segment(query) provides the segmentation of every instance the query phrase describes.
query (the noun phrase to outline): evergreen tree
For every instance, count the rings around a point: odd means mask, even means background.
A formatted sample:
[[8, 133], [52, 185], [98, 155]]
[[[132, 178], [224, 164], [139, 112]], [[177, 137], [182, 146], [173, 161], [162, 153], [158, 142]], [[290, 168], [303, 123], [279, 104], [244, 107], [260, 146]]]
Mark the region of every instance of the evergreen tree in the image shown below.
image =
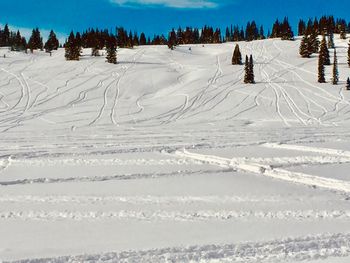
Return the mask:
[[347, 79], [346, 88], [348, 90], [350, 90], [350, 78]]
[[323, 63], [321, 64], [326, 65], [331, 65], [330, 60], [330, 56], [326, 41], [325, 37], [323, 34], [323, 38], [320, 45], [320, 56], [322, 60], [323, 58]]
[[144, 33], [142, 32], [140, 36], [140, 42], [139, 40], [140, 44], [141, 45], [146, 45], [147, 43], [146, 37]]
[[249, 73], [250, 69], [249, 60], [248, 61], [248, 56], [246, 55], [245, 61], [245, 65], [244, 72], [245, 70], [244, 83], [246, 84], [250, 83], [250, 78], [249, 80], [250, 75]]
[[301, 56], [301, 57], [305, 58], [309, 58], [312, 53], [311, 52], [309, 46], [309, 41], [308, 36], [304, 35], [304, 36], [301, 41], [301, 44], [299, 49], [299, 53]]
[[255, 84], [254, 68], [253, 56], [251, 55], [250, 54], [249, 65], [249, 79], [251, 84]]
[[305, 22], [304, 20], [300, 20], [298, 26], [298, 35], [301, 36], [305, 34], [306, 26]]
[[239, 46], [240, 45], [236, 44], [233, 54], [232, 61], [232, 65], [241, 65], [242, 63], [242, 57]]
[[79, 44], [73, 32], [71, 32], [69, 37], [66, 43], [65, 44], [65, 56], [66, 60], [79, 60], [81, 46], [80, 48]]
[[106, 46], [107, 54], [106, 58], [108, 63], [117, 64], [117, 47], [116, 38], [112, 35], [111, 35], [106, 42]]
[[12, 51], [20, 51], [25, 50], [26, 46], [26, 41], [24, 37], [23, 38], [18, 30], [16, 34], [16, 35], [13, 41], [11, 42], [13, 42], [11, 48]]
[[338, 65], [336, 50], [335, 48], [334, 51], [334, 56], [333, 71], [333, 85], [337, 85], [339, 80]]
[[[90, 34], [89, 45], [91, 45], [91, 56], [100, 56], [100, 51], [103, 47], [103, 45], [101, 45], [101, 42], [99, 38], [99, 31], [97, 28], [96, 31], [91, 31], [95, 33]], [[76, 41], [77, 43], [77, 40]]]
[[33, 50], [39, 49], [42, 50], [43, 48], [43, 41], [40, 32], [38, 28], [34, 29], [33, 28], [32, 34], [28, 42], [28, 47], [31, 51], [33, 54]]
[[99, 50], [100, 50], [99, 44], [97, 40], [96, 40], [94, 45], [91, 49], [91, 56], [96, 56], [94, 57], [99, 56], [100, 56]]
[[290, 25], [287, 17], [285, 17], [283, 22], [281, 26], [281, 39], [284, 40], [294, 40], [294, 34]]
[[333, 47], [334, 49], [334, 34], [332, 30], [329, 34], [328, 39], [328, 48], [332, 49]]
[[314, 31], [312, 31], [309, 37], [309, 41], [308, 45], [309, 47], [309, 51], [312, 53], [317, 53], [319, 52], [319, 48], [320, 42], [319, 42], [317, 33]]
[[340, 30], [340, 39], [344, 39], [345, 41], [346, 37], [346, 26], [345, 22], [343, 23], [339, 26]]
[[261, 26], [259, 32], [259, 39], [265, 39], [264, 30], [263, 26]]
[[133, 42], [134, 46], [139, 46], [139, 43], [140, 45], [138, 34], [136, 32], [134, 33]]
[[47, 41], [44, 46], [45, 50], [47, 51], [45, 52], [51, 52], [53, 50], [57, 50], [59, 46], [59, 42], [56, 36], [56, 35], [53, 30], [51, 30]]
[[347, 52], [348, 54], [347, 57], [348, 55], [347, 60], [349, 68], [350, 66], [350, 41], [348, 44], [348, 52]]
[[247, 55], [246, 57], [245, 64], [245, 70], [244, 83], [249, 84], [255, 84], [254, 75], [254, 66], [253, 57], [251, 54], [249, 60]]
[[8, 25], [9, 24], [6, 24], [3, 31], [3, 36], [2, 43], [3, 41], [3, 46], [10, 46], [10, 31]]
[[176, 37], [176, 33], [174, 29], [173, 28], [169, 35], [168, 41], [168, 45], [169, 49], [173, 50], [177, 43], [176, 44], [177, 40]]
[[79, 49], [79, 53], [80, 52], [83, 46], [83, 41], [80, 33], [78, 32], [77, 31], [75, 38], [76, 45], [77, 45]]
[[319, 83], [323, 83], [327, 82], [325, 80], [325, 75], [324, 58], [322, 56], [321, 52], [319, 55], [318, 66], [318, 81]]

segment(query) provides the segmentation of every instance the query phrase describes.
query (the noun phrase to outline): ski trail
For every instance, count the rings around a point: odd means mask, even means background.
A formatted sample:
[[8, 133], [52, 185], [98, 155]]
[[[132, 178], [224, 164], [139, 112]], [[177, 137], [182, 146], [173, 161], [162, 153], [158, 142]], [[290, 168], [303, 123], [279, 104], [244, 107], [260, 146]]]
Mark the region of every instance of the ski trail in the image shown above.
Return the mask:
[[[277, 195], [267, 196], [255, 196], [247, 195], [249, 196], [222, 195], [194, 196], [187, 195], [185, 196], [154, 196], [150, 195], [142, 196], [126, 196], [106, 195], [102, 196], [96, 195], [71, 195], [67, 196], [63, 195], [44, 196], [30, 195], [4, 195], [0, 197], [0, 202], [3, 203], [7, 202], [14, 203], [37, 203], [60, 204], [103, 204], [110, 203], [138, 205], [172, 205], [195, 204], [225, 204], [248, 203], [289, 203], [294, 202], [299, 203], [304, 202], [304, 198], [300, 197], [291, 198], [290, 196]], [[319, 197], [306, 196], [308, 200], [313, 199], [319, 201]], [[325, 198], [323, 202], [330, 202], [329, 198]]]
[[241, 162], [235, 163], [233, 159], [224, 158], [216, 156], [198, 154], [189, 152], [185, 150], [183, 151], [176, 151], [174, 155], [184, 158], [190, 158], [196, 160], [202, 161], [209, 164], [227, 168], [232, 168], [235, 170], [246, 172], [249, 172], [260, 175], [294, 183], [301, 184], [314, 187], [318, 187], [347, 193], [350, 193], [350, 181], [344, 181], [330, 178], [326, 178], [307, 174], [289, 171], [278, 168], [274, 168], [268, 165], [264, 165], [255, 163], [247, 162]]
[[280, 99], [279, 94], [277, 90], [272, 84], [269, 76], [267, 72], [266, 72], [263, 68], [262, 73], [264, 73], [266, 81], [267, 81], [269, 86], [272, 88], [275, 95], [275, 107], [276, 111], [280, 118], [284, 123], [287, 127], [289, 127], [291, 126], [283, 115], [282, 115], [280, 107]]
[[173, 210], [171, 211], [158, 210], [160, 211], [138, 210], [98, 211], [74, 211], [67, 210], [63, 211], [55, 210], [53, 211], [0, 211], [0, 221], [11, 220], [36, 221], [44, 221], [53, 222], [63, 220], [83, 221], [84, 220], [94, 221], [107, 220], [132, 220], [152, 222], [157, 221], [205, 222], [208, 221], [234, 221], [239, 220], [244, 221], [267, 220], [283, 220], [288, 221], [292, 219], [298, 221], [331, 220], [350, 220], [350, 210], [288, 210], [266, 211], [217, 210], [198, 210], [185, 212]]
[[17, 80], [19, 83], [21, 87], [21, 94], [19, 100], [15, 103], [17, 104], [13, 105], [10, 109], [7, 110], [9, 111], [16, 108], [22, 101], [23, 99], [24, 101], [25, 91], [26, 90], [25, 86], [22, 81], [16, 74], [12, 73], [9, 71], [3, 68], [1, 68], [2, 71], [12, 76], [17, 79]]
[[28, 111], [30, 108], [31, 92], [31, 90], [29, 84], [25, 78], [24, 74], [22, 73], [20, 73], [21, 76], [25, 84], [26, 88], [27, 98], [25, 107], [24, 112], [24, 113]]
[[[117, 73], [118, 77], [117, 83], [115, 84], [116, 88], [116, 93], [113, 104], [112, 109], [110, 115], [111, 120], [114, 125], [118, 124], [117, 123], [115, 119], [115, 115], [116, 109], [118, 102], [120, 93], [120, 89], [119, 84], [121, 79], [121, 75]], [[116, 74], [112, 73], [112, 75], [114, 78]]]
[[216, 59], [216, 68], [214, 76], [209, 79], [207, 83], [207, 86], [194, 96], [191, 103], [188, 106], [188, 107], [181, 111], [178, 115], [173, 121], [175, 121], [183, 117], [186, 113], [191, 112], [192, 112], [198, 109], [202, 104], [197, 105], [209, 89], [216, 84], [219, 78], [223, 75], [223, 71], [222, 71], [220, 62], [220, 58], [217, 54]]
[[[108, 96], [107, 96], [111, 86], [114, 81], [113, 81], [109, 84], [108, 84], [104, 91], [103, 95], [103, 99], [104, 99], [102, 107], [100, 109], [98, 114], [96, 118], [87, 125], [90, 126], [91, 126], [98, 122], [101, 118], [104, 112], [106, 107], [107, 107], [108, 100]], [[102, 85], [103, 86], [104, 82]]]
[[345, 151], [336, 149], [322, 148], [312, 147], [308, 146], [294, 145], [281, 144], [269, 143], [268, 143], [260, 145], [268, 148], [279, 149], [291, 150], [298, 151], [306, 152], [319, 153], [329, 155], [342, 156], [340, 157], [350, 158], [350, 151]]
[[[298, 111], [298, 108], [293, 100], [282, 87], [281, 85], [275, 84], [280, 90], [282, 95], [288, 106], [290, 110], [297, 119], [305, 126], [307, 126], [307, 124], [303, 118], [301, 118], [294, 108], [294, 107], [295, 107]], [[293, 104], [294, 106], [293, 108]]]
[[[153, 179], [165, 177], [182, 176], [186, 176], [198, 174], [208, 174], [218, 172], [214, 170], [202, 170], [198, 171], [190, 170], [178, 170], [180, 171], [165, 173], [155, 173], [133, 174], [116, 175], [108, 176], [102, 176], [80, 177], [56, 178], [46, 178], [24, 179], [20, 179], [12, 181], [0, 181], [0, 186], [11, 186], [31, 184], [44, 184], [65, 183], [91, 182], [101, 182], [119, 180], [126, 180], [149, 179]], [[221, 173], [226, 171], [220, 171]]]
[[[328, 114], [328, 113], [327, 109], [310, 98], [306, 97], [301, 91], [298, 87], [291, 85], [285, 85], [287, 86], [296, 89], [298, 93], [302, 96], [307, 106], [309, 114], [308, 114], [304, 112], [299, 108], [295, 102], [293, 103], [298, 111], [303, 115], [314, 120], [320, 124], [321, 125], [325, 125], [322, 121], [321, 119]], [[317, 118], [311, 114], [310, 105], [310, 101], [317, 106], [323, 110], [323, 114]], [[274, 69], [270, 64], [269, 67], [270, 68], [276, 72], [276, 74], [284, 71], [285, 73], [289, 73], [291, 72], [293, 75], [293, 81], [295, 76], [296, 75], [294, 71], [290, 71], [290, 69], [291, 68], [286, 68], [281, 62], [280, 60], [275, 60], [278, 64], [284, 68], [284, 70], [278, 70]], [[283, 80], [283, 81], [287, 82], [287, 79], [280, 76], [277, 76], [274, 78]], [[287, 96], [290, 97], [286, 91], [287, 90], [284, 90]]]
[[116, 262], [125, 263], [129, 262], [146, 263], [152, 262], [157, 263], [166, 262], [197, 263], [216, 263], [220, 262], [225, 263], [241, 262], [250, 263], [293, 262], [309, 262], [322, 259], [330, 262], [339, 258], [350, 257], [350, 234], [346, 233], [338, 233], [336, 234], [329, 234], [313, 235], [298, 237], [293, 237], [268, 241], [261, 241], [232, 244], [220, 244], [197, 245], [186, 247], [179, 247], [159, 248], [150, 250], [136, 251], [114, 252], [90, 255], [66, 256], [53, 258], [33, 259], [28, 259], [17, 261], [17, 263], [40, 263], [49, 262], [53, 263], [76, 262], [83, 262], [87, 263], [100, 262]]

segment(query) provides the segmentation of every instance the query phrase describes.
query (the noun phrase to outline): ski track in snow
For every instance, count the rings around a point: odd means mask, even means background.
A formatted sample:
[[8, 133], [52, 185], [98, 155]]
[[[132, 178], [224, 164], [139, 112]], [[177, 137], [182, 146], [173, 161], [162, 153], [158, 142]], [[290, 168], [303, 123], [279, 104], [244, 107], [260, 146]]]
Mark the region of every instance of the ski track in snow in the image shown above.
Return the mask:
[[140, 210], [134, 211], [130, 210], [110, 211], [69, 211], [8, 211], [0, 212], [0, 221], [9, 220], [15, 220], [34, 221], [38, 220], [45, 221], [72, 220], [78, 221], [87, 220], [123, 220], [154, 221], [181, 221], [186, 222], [205, 221], [220, 220], [218, 221], [237, 220], [243, 221], [266, 220], [308, 221], [325, 220], [350, 220], [350, 210], [346, 211], [334, 210], [333, 211], [327, 210], [322, 211], [312, 210], [303, 210], [265, 211], [242, 211], [222, 210], [218, 211], [212, 210], [201, 210], [192, 212], [170, 211], [144, 211]]
[[[350, 193], [350, 181], [346, 181], [330, 178], [316, 176], [303, 173], [293, 172], [279, 168], [275, 168], [271, 165], [255, 163], [248, 160], [243, 162], [239, 161], [236, 159], [223, 158], [218, 156], [207, 155], [192, 153], [185, 150], [181, 151], [176, 151], [174, 155], [184, 158], [188, 158], [200, 161], [214, 165], [228, 168], [230, 167], [236, 170], [252, 173], [285, 181], [314, 187], [318, 187], [341, 192]], [[296, 146], [280, 146], [272, 144], [265, 144], [266, 147], [280, 148], [285, 149], [294, 149], [315, 152], [330, 153], [349, 158], [348, 152], [330, 149], [319, 149], [310, 147]]]
[[[290, 203], [294, 202], [299, 203], [304, 202], [305, 199], [296, 197], [279, 195], [259, 196], [220, 196], [216, 195], [200, 196], [149, 196], [151, 195], [143, 196], [85, 196], [81, 195], [77, 196], [70, 195], [62, 196], [44, 196], [22, 195], [18, 196], [10, 195], [4, 195], [0, 197], [0, 203], [38, 203], [63, 204], [67, 203], [86, 204], [96, 204], [117, 203], [124, 204], [122, 203], [131, 204], [140, 204], [144, 205], [149, 204], [177, 205], [190, 204], [229, 204], [252, 203], [281, 203], [286, 202]], [[336, 198], [332, 200], [329, 198], [322, 200], [318, 197], [316, 198], [311, 195], [307, 197], [308, 201], [319, 201], [328, 202], [338, 200]]]
[[167, 248], [138, 251], [131, 251], [116, 253], [107, 253], [90, 255], [70, 256], [52, 258], [36, 259], [16, 261], [18, 263], [43, 263], [48, 262], [52, 263], [75, 262], [109, 262], [140, 263], [153, 262], [157, 263], [164, 262], [181, 262], [186, 263], [195, 262], [208, 263], [231, 262], [244, 262], [248, 263], [267, 262], [271, 263], [297, 261], [303, 262], [322, 259], [329, 262], [335, 257], [348, 257], [350, 254], [350, 235], [345, 233], [340, 234], [327, 234], [294, 238], [289, 238], [277, 240], [234, 244], [218, 245], [211, 245]]

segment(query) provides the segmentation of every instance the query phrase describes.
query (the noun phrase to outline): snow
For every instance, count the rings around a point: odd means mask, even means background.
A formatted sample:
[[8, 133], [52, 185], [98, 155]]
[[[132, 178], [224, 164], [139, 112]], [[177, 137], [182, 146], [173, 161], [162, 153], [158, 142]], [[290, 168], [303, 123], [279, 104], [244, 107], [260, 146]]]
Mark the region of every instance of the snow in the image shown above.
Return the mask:
[[[339, 63], [340, 85], [317, 84], [317, 56], [307, 59], [300, 58], [298, 51], [300, 39], [293, 42], [274, 39], [239, 43], [242, 53], [254, 56], [256, 85], [242, 85], [243, 67], [229, 65], [235, 44], [181, 46], [172, 51], [164, 46], [150, 46], [118, 50], [118, 65], [107, 64], [103, 57], [90, 57], [87, 49], [79, 62], [64, 61], [64, 50], [55, 51], [52, 56], [39, 51], [29, 54], [11, 52], [3, 47], [0, 51], [0, 261], [41, 262], [298, 262], [348, 262], [350, 258], [350, 185], [348, 173], [350, 162], [350, 94], [344, 88], [349, 72], [347, 65], [347, 41], [335, 36]], [[326, 67], [327, 81], [331, 79], [331, 67]]]

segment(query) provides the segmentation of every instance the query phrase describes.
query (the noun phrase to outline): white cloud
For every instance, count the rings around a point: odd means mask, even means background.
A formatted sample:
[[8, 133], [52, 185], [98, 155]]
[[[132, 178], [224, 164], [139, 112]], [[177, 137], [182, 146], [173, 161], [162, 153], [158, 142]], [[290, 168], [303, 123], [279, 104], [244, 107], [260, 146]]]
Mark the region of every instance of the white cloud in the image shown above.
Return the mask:
[[130, 7], [136, 7], [141, 5], [154, 6], [161, 6], [175, 8], [188, 8], [192, 9], [211, 8], [215, 8], [219, 6], [219, 1], [217, 0], [109, 0], [113, 3], [117, 4], [121, 6]]

